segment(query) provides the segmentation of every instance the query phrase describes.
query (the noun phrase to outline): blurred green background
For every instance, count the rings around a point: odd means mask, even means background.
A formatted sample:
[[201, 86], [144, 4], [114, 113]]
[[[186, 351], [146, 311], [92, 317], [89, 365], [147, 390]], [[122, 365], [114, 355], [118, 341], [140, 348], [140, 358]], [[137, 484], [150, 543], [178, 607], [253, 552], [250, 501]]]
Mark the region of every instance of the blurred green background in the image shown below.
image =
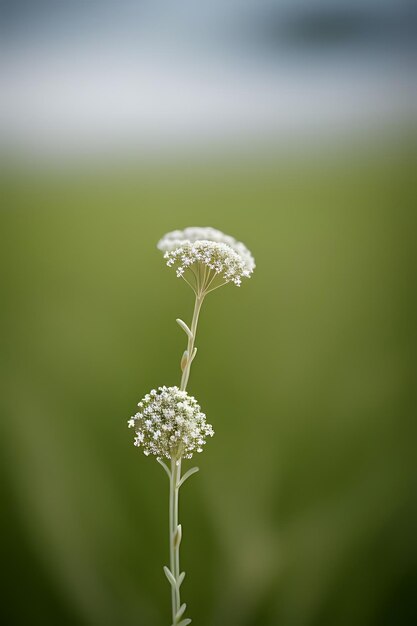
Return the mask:
[[380, 152], [328, 154], [298, 162], [276, 158], [211, 165], [113, 168], [93, 171], [9, 171], [2, 182], [1, 247], [3, 258], [1, 370], [2, 563], [3, 623], [72, 626], [167, 626], [170, 608], [169, 587], [161, 568], [168, 560], [168, 484], [162, 467], [136, 450], [126, 423], [143, 394], [154, 386], [177, 384], [185, 336], [175, 323], [176, 316], [190, 322], [193, 292], [164, 263], [154, 244], [167, 231], [192, 225], [211, 225], [244, 241], [256, 257], [257, 270], [240, 289], [229, 285], [209, 295], [203, 308], [190, 387], [217, 432], [198, 461], [201, 471], [182, 488], [180, 517], [183, 525], [182, 566], [187, 573], [182, 592], [195, 626], [408, 626], [416, 622], [415, 586], [416, 544], [414, 383], [413, 379], [415, 211], [412, 206], [415, 172], [411, 155], [394, 146]]

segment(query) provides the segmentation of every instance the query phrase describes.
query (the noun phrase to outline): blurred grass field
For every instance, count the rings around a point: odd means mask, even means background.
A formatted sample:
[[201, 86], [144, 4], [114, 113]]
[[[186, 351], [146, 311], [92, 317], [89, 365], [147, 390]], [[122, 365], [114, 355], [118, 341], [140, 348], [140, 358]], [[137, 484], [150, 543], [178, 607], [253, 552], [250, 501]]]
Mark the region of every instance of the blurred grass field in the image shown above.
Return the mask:
[[158, 464], [135, 450], [126, 422], [142, 395], [159, 384], [177, 384], [184, 337], [174, 318], [191, 319], [192, 292], [164, 263], [154, 245], [165, 232], [190, 225], [211, 225], [244, 241], [253, 252], [258, 266], [252, 279], [239, 288], [228, 286], [209, 295], [203, 308], [190, 387], [217, 432], [198, 461], [201, 471], [183, 488], [180, 515], [183, 526], [182, 566], [187, 573], [182, 592], [195, 626], [410, 626], [417, 618], [414, 594], [416, 581], [415, 432], [413, 362], [415, 355], [415, 251], [414, 166], [411, 156], [394, 149], [391, 155], [364, 154], [287, 164], [280, 160], [213, 167], [143, 168], [89, 172], [8, 172], [2, 182], [1, 241], [4, 275], [1, 310], [2, 448], [3, 624], [50, 626], [163, 626], [169, 619], [169, 589], [161, 568], [167, 561], [167, 479]]

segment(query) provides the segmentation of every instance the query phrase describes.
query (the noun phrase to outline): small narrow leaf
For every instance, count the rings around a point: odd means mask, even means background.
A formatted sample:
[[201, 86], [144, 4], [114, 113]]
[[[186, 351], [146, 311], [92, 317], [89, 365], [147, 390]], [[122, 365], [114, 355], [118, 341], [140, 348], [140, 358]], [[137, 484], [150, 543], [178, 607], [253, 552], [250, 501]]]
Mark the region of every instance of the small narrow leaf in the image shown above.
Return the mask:
[[181, 524], [179, 524], [175, 532], [173, 540], [173, 547], [176, 548], [179, 546], [182, 538], [182, 528]]
[[183, 571], [179, 576], [177, 580], [177, 588], [179, 589], [185, 577], [185, 572]]
[[185, 367], [186, 367], [188, 362], [189, 356], [188, 350], [185, 350], [182, 357], [181, 362], [181, 370], [184, 371]]
[[157, 458], [158, 463], [163, 467], [169, 478], [171, 478], [171, 474], [169, 469], [167, 465], [161, 460], [163, 459]]
[[179, 318], [175, 320], [176, 321], [180, 327], [181, 327], [191, 340], [193, 339], [193, 335], [191, 331], [185, 322]]
[[187, 618], [181, 621], [181, 622], [176, 625], [178, 626], [187, 626], [193, 621], [189, 618]]
[[177, 487], [178, 488], [193, 474], [199, 471], [199, 468], [197, 467], [193, 467], [186, 472], [181, 479], [178, 484]]
[[170, 570], [167, 566], [164, 566], [163, 569], [166, 576], [171, 585], [174, 587], [176, 586], [176, 582], [174, 577]]
[[191, 357], [190, 361], [192, 362], [194, 359], [196, 355], [197, 351], [197, 347], [194, 347]]
[[176, 621], [180, 619], [183, 615], [186, 609], [186, 605], [187, 606], [184, 602], [180, 607], [178, 611], [175, 616], [175, 619]]

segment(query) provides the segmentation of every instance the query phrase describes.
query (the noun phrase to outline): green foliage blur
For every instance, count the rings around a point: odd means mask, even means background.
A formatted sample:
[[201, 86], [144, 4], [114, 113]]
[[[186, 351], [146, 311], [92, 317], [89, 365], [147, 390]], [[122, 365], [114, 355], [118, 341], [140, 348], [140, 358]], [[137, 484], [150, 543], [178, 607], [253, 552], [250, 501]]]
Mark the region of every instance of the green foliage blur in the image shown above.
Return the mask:
[[8, 626], [169, 626], [170, 590], [161, 568], [168, 560], [168, 483], [161, 466], [135, 449], [126, 423], [143, 394], [155, 386], [178, 384], [185, 337], [174, 319], [190, 320], [193, 303], [192, 291], [165, 266], [155, 243], [165, 232], [190, 225], [213, 226], [242, 240], [252, 251], [258, 264], [253, 277], [239, 288], [229, 285], [209, 295], [203, 308], [189, 390], [197, 398], [217, 432], [197, 461], [201, 471], [189, 480], [181, 492], [183, 598], [196, 626], [408, 626], [416, 622], [415, 586], [416, 578], [415, 436], [413, 367], [415, 214], [412, 204], [415, 173], [411, 157], [400, 149], [387, 153], [329, 155], [301, 161], [270, 158], [251, 163], [114, 168], [91, 171], [8, 171], [2, 179], [1, 244], [2, 263], [1, 348], [2, 592], [2, 623]]

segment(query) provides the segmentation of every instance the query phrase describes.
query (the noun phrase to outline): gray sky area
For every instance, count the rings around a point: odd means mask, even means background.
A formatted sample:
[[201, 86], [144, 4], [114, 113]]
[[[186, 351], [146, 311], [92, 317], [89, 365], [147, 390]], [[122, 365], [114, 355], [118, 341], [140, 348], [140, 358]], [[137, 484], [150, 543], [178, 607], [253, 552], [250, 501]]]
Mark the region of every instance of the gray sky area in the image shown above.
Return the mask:
[[415, 49], [415, 16], [407, 3], [384, 0], [332, 0], [230, 1], [226, 3], [214, 0], [209, 3], [117, 0], [59, 2], [59, 0], [2, 2], [2, 34], [0, 46], [0, 129], [3, 144], [11, 151], [32, 154], [60, 154], [129, 148], [142, 153], [157, 148], [249, 139], [289, 141], [349, 135], [354, 131], [389, 129], [413, 119], [416, 99], [410, 70]]

